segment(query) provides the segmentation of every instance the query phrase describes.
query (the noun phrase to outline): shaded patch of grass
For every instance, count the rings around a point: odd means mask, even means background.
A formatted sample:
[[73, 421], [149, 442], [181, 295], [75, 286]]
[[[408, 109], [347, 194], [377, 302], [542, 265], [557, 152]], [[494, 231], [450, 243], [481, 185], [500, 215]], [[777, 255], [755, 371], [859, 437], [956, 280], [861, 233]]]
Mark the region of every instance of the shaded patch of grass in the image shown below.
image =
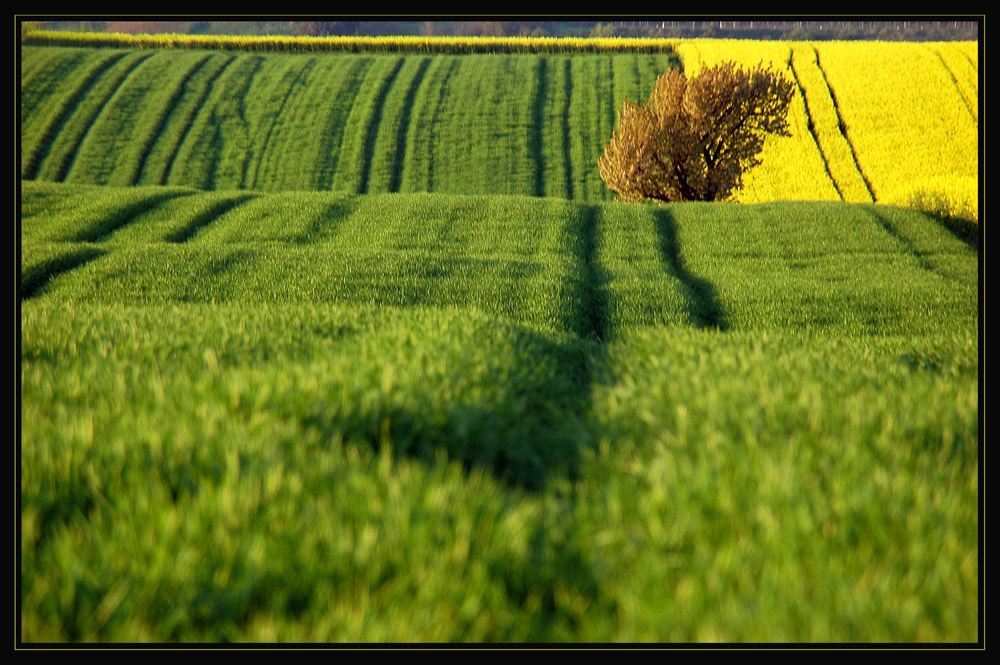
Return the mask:
[[61, 274], [71, 271], [105, 254], [104, 250], [94, 247], [87, 247], [69, 246], [60, 251], [55, 255], [45, 260], [39, 261], [22, 268], [19, 284], [19, 299], [23, 301], [41, 294], [50, 281]]

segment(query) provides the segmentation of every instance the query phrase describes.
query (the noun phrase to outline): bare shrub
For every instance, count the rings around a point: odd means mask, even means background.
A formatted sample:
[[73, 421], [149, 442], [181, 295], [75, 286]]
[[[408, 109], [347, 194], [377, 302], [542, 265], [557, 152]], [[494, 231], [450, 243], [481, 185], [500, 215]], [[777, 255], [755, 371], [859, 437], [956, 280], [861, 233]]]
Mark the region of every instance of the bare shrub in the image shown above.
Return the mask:
[[794, 84], [779, 73], [760, 67], [747, 71], [730, 62], [701, 70], [689, 80], [680, 70], [671, 70], [658, 77], [648, 102], [641, 104], [626, 99], [618, 117], [618, 127], [599, 162], [599, 172], [606, 185], [618, 194], [618, 200], [705, 201], [724, 200], [741, 187], [743, 172], [761, 163], [758, 158], [767, 134], [788, 136], [787, 111], [795, 90]]

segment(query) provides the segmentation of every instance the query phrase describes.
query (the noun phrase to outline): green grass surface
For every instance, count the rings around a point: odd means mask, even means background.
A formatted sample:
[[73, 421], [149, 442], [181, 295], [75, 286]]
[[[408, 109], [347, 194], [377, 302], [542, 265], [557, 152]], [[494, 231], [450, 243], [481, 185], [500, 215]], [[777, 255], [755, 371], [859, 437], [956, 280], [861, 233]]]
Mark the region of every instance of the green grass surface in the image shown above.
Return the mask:
[[101, 187], [22, 181], [21, 348], [21, 638], [26, 641], [478, 641], [975, 642], [979, 636], [979, 366], [977, 253], [922, 213], [876, 205], [813, 204], [626, 206], [523, 196], [202, 191], [178, 187]]
[[314, 190], [353, 193], [420, 192], [557, 196], [595, 202], [612, 198], [597, 174], [596, 161], [609, 137], [623, 96], [644, 96], [659, 72], [679, 63], [673, 54], [484, 54], [462, 55], [261, 54], [158, 49], [123, 50], [23, 46], [22, 55], [21, 106], [22, 178], [58, 182], [109, 185], [178, 185], [212, 190], [249, 189], [264, 191]]
[[101, 257], [60, 280], [52, 294], [60, 299], [131, 303], [161, 302], [302, 301], [403, 306], [418, 305], [474, 307], [486, 313], [587, 336], [608, 337], [622, 327], [679, 323], [725, 330], [816, 329], [841, 334], [922, 334], [974, 328], [978, 317], [978, 254], [924, 213], [875, 204], [798, 203], [768, 204], [582, 205], [560, 199], [422, 194], [351, 196], [335, 193], [200, 192], [181, 188], [74, 187], [24, 181], [22, 185], [22, 270], [38, 272], [57, 248]]

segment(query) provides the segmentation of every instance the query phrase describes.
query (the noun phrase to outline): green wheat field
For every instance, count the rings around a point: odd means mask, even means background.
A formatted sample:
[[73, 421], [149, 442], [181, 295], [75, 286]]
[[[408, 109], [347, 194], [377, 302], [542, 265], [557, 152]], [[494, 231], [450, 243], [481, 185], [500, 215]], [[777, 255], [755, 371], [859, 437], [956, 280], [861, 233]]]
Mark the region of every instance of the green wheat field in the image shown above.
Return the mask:
[[[976, 643], [980, 635], [980, 284], [978, 211], [978, 93], [977, 44], [695, 42], [654, 53], [296, 53], [23, 44], [20, 53], [19, 640], [28, 643], [92, 642]], [[738, 202], [618, 204], [596, 172], [623, 98], [645, 100], [659, 72], [737, 57], [784, 66], [799, 86], [790, 137], [771, 141]], [[898, 137], [882, 117], [907, 117], [919, 102], [927, 129]], [[886, 80], [904, 80], [888, 112]]]

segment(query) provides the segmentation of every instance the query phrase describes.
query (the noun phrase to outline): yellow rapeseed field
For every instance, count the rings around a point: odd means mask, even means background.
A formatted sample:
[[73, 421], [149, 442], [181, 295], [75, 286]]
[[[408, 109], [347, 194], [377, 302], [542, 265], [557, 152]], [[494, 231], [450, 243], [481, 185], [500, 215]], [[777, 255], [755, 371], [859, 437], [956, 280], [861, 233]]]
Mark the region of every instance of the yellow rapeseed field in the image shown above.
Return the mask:
[[826, 73], [862, 168], [879, 200], [917, 180], [953, 176], [978, 176], [978, 122], [966, 106], [952, 76], [929, 43], [871, 43], [831, 42], [817, 44], [820, 65]]
[[801, 89], [805, 95], [808, 112], [813, 124], [813, 134], [826, 162], [826, 168], [836, 187], [842, 200], [849, 202], [873, 202], [872, 195], [858, 167], [852, 146], [841, 129], [841, 119], [824, 74], [818, 64], [816, 47], [810, 43], [795, 43], [791, 46], [793, 53], [793, 69]]
[[976, 43], [794, 42], [701, 39], [680, 41], [676, 46], [689, 76], [703, 67], [730, 60], [750, 68], [758, 64], [778, 69], [797, 82], [800, 90], [790, 112], [791, 138], [771, 137], [766, 144], [761, 165], [749, 173], [737, 200], [748, 202], [783, 200], [823, 200], [868, 201], [912, 205], [943, 214], [966, 217], [978, 214], [978, 47]]
[[974, 119], [978, 122], [978, 74], [977, 53], [975, 49], [968, 47], [976, 45], [970, 42], [962, 42], [958, 43], [937, 43], [929, 45], [955, 79], [955, 83], [963, 100]]

